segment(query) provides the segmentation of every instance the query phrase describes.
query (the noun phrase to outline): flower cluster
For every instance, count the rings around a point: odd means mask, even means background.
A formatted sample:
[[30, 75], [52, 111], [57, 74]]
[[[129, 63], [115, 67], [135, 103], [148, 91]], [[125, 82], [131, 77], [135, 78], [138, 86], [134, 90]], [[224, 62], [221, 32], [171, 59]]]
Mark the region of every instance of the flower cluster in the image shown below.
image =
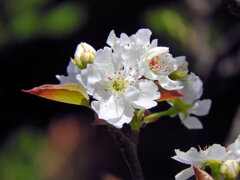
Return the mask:
[[[225, 179], [236, 179], [237, 176], [239, 171], [239, 167], [238, 163], [240, 162], [240, 136], [239, 136], [234, 143], [227, 147], [226, 148], [218, 144], [215, 144], [202, 150], [201, 148], [199, 151], [196, 148], [192, 147], [189, 151], [185, 152], [183, 152], [179, 150], [175, 150], [176, 155], [172, 158], [182, 163], [191, 165], [200, 168], [204, 169], [208, 164], [211, 168], [213, 173], [215, 173], [215, 176], [218, 176], [219, 172], [224, 178]], [[176, 180], [185, 180], [194, 175], [194, 172], [192, 167], [191, 167], [182, 171], [175, 176]]]
[[169, 99], [169, 103], [174, 109], [174, 113], [178, 114], [183, 124], [190, 129], [198, 129], [202, 128], [201, 122], [195, 117], [190, 116], [189, 114], [202, 115], [206, 115], [210, 109], [211, 101], [206, 99], [202, 101], [198, 100], [202, 94], [202, 81], [194, 73], [188, 74], [187, 63], [184, 57], [178, 57], [174, 58], [169, 52], [169, 47], [162, 47], [157, 45], [157, 39], [150, 41], [151, 33], [150, 29], [141, 29], [131, 36], [122, 33], [119, 38], [115, 35], [114, 31], [111, 31], [107, 40], [108, 46], [96, 51], [89, 45], [85, 43], [80, 43], [76, 49], [75, 56], [69, 64], [67, 70], [68, 76], [58, 75], [56, 76], [59, 80], [61, 84], [72, 83], [78, 83], [85, 88], [87, 93], [95, 99], [91, 103], [91, 108], [97, 113], [99, 118], [104, 120], [118, 128], [122, 127], [124, 123], [130, 123], [136, 115], [136, 111], [145, 110], [157, 106], [157, 102], [161, 99], [162, 90], [169, 92], [177, 91], [185, 96], [183, 97]]

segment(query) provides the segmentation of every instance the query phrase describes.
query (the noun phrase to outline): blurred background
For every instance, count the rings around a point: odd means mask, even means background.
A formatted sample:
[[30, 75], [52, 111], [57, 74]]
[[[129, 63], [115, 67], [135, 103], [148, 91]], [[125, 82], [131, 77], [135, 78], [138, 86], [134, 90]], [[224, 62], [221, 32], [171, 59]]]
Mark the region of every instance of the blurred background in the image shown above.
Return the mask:
[[[202, 98], [212, 98], [212, 107], [208, 116], [199, 117], [204, 126], [204, 130], [188, 130], [180, 122], [178, 118], [161, 118], [158, 122], [148, 125], [141, 130], [139, 146], [139, 155], [146, 180], [173, 179], [176, 173], [187, 167], [171, 159], [174, 154], [174, 149], [187, 150], [191, 147], [210, 145], [214, 143], [219, 143], [223, 145], [231, 144], [240, 132], [240, 108], [239, 104], [240, 82], [240, 0], [163, 0], [133, 1], [125, 0], [118, 1], [104, 0], [0, 0], [0, 65], [1, 69], [0, 102], [0, 180], [111, 180], [130, 179], [130, 174], [120, 152], [105, 126], [90, 126], [94, 119], [93, 113], [84, 107], [60, 103], [44, 99], [21, 92], [21, 89], [28, 89], [45, 84], [58, 84], [55, 74], [66, 74], [66, 68], [79, 42], [87, 42], [97, 49], [101, 48], [106, 45], [106, 40], [110, 31], [114, 29], [118, 37], [122, 31], [130, 35], [134, 33], [140, 28], [150, 28], [153, 33], [152, 38], [158, 38], [159, 46], [168, 46], [173, 56], [186, 55], [190, 70], [199, 75], [204, 82], [204, 93]], [[168, 105], [164, 103], [152, 110], [157, 111], [167, 109]]]

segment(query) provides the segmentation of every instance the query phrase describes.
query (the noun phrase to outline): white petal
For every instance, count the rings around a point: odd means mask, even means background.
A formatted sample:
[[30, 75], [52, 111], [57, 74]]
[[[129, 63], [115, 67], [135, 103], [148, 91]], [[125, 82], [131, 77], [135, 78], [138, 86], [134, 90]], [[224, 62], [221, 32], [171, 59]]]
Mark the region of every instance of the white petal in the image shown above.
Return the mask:
[[136, 100], [139, 96], [139, 89], [135, 88], [137, 87], [131, 86], [129, 87], [128, 88], [124, 94], [124, 99], [128, 101], [132, 101]]
[[60, 84], [70, 84], [68, 83], [72, 84], [70, 83], [77, 84], [80, 82], [76, 79], [76, 75], [74, 76], [70, 75], [68, 76], [60, 75], [56, 75], [56, 77], [60, 82]]
[[188, 168], [182, 171], [175, 176], [175, 179], [178, 180], [186, 180], [192, 176], [194, 175], [194, 171], [192, 167], [191, 167], [189, 168]]
[[125, 105], [125, 109], [123, 115], [120, 120], [117, 121], [111, 124], [118, 128], [122, 128], [123, 124], [127, 123], [128, 124], [131, 122], [134, 114], [134, 109], [133, 107], [129, 105]]
[[225, 160], [225, 157], [227, 157], [228, 153], [227, 154], [226, 148], [218, 144], [215, 144], [211, 146], [206, 150], [204, 151], [200, 151], [200, 155], [205, 156], [206, 159], [221, 161]]
[[122, 99], [123, 98], [116, 98], [113, 94], [109, 99], [106, 100], [102, 100], [100, 106], [99, 110], [99, 114], [98, 115], [100, 119], [103, 119], [107, 121], [111, 119], [113, 119], [117, 120], [121, 118], [123, 114], [124, 108], [124, 103]]
[[71, 61], [70, 60], [68, 67], [67, 68], [67, 72], [70, 76], [70, 74], [74, 74], [75, 75], [76, 74], [80, 74], [81, 73], [81, 69]]
[[87, 67], [87, 69], [82, 70], [81, 75], [77, 75], [77, 81], [78, 79], [80, 83], [83, 84], [84, 87], [87, 87], [87, 90], [88, 94], [92, 95], [95, 89], [94, 86], [96, 83], [102, 80], [102, 76], [101, 73], [94, 64], [88, 64]]
[[202, 129], [203, 128], [203, 124], [202, 126], [201, 120], [200, 122], [199, 119], [195, 117], [191, 116], [190, 116], [181, 122], [189, 129]]
[[135, 37], [138, 42], [139, 40], [139, 44], [144, 45], [149, 45], [150, 43], [150, 39], [152, 32], [148, 29], [139, 29], [136, 34]]
[[146, 57], [149, 59], [151, 59], [159, 55], [160, 54], [166, 53], [169, 52], [169, 48], [167, 47], [163, 47], [159, 46], [161, 47], [155, 47], [146, 52]]
[[175, 59], [179, 70], [180, 69], [182, 71], [187, 71], [188, 69], [188, 62], [186, 61], [186, 57], [184, 56], [177, 56], [179, 57], [175, 57]]
[[154, 82], [147, 80], [138, 80], [135, 85], [140, 91], [140, 92], [139, 96], [137, 100], [133, 101], [133, 105], [137, 108], [142, 109], [148, 109], [153, 107], [157, 105], [157, 103], [153, 100], [156, 100], [160, 98], [160, 93], [158, 92], [158, 88], [156, 84]]
[[117, 39], [116, 35], [115, 34], [114, 30], [112, 30], [109, 35], [106, 43], [110, 46], [113, 47], [115, 42]]
[[80, 82], [76, 79], [76, 75], [81, 73], [81, 69], [74, 64], [73, 65], [72, 61], [70, 61], [67, 68], [67, 72], [68, 76], [60, 75], [56, 75], [56, 77], [60, 82], [61, 84], [74, 83], [78, 83]]
[[99, 101], [92, 101], [91, 104], [91, 106], [97, 114], [98, 114], [101, 102]]
[[201, 97], [203, 92], [203, 83], [200, 78], [193, 73], [187, 75], [184, 82], [183, 81], [184, 88], [180, 90], [185, 96], [182, 98], [181, 98], [185, 103], [189, 104], [193, 104], [193, 102]]
[[190, 109], [189, 110], [188, 112], [192, 114], [198, 115], [199, 116], [203, 116], [208, 114], [211, 106], [211, 101], [210, 99], [207, 99], [203, 100], [198, 100], [195, 104], [194, 102], [194, 107]]
[[231, 144], [228, 148], [229, 156], [228, 154], [228, 159], [236, 160], [238, 163], [240, 160], [240, 134], [233, 144]]
[[181, 82], [172, 80], [167, 76], [159, 76], [158, 79], [158, 81], [162, 88], [166, 89], [167, 90], [177, 90], [183, 88], [183, 85], [182, 87]]
[[152, 40], [150, 47], [151, 48], [157, 47], [158, 43], [158, 41], [159, 40], [156, 39]]
[[172, 157], [174, 159], [185, 164], [192, 164], [196, 166], [197, 166], [202, 163], [203, 159], [202, 158], [199, 154], [196, 148], [192, 147], [191, 149], [186, 152], [183, 152], [177, 149], [175, 150], [176, 156]]

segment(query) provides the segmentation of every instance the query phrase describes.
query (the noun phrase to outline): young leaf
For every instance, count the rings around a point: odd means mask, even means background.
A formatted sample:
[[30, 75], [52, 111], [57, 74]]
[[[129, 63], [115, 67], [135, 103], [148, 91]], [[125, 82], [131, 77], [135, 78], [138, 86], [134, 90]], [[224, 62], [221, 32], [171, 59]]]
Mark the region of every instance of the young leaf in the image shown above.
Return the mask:
[[81, 105], [89, 107], [89, 97], [85, 89], [81, 86], [77, 84], [61, 84], [55, 85], [51, 84], [47, 84], [28, 90], [21, 90], [23, 91], [32, 94], [48, 99], [60, 102], [78, 105]]
[[214, 180], [214, 178], [206, 172], [194, 166], [193, 167], [196, 178], [196, 180]]
[[159, 85], [160, 84], [156, 82], [157, 85], [160, 93], [161, 93], [161, 95], [160, 99], [157, 100], [158, 102], [167, 100], [174, 99], [179, 97], [183, 97], [185, 95], [176, 90], [170, 90], [172, 91], [164, 89]]

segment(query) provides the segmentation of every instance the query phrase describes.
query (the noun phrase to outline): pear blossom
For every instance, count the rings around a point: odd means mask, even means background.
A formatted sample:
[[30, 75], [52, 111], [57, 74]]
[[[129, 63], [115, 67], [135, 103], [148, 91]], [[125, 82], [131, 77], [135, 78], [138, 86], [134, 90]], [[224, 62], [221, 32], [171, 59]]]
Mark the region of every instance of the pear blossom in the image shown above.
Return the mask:
[[130, 123], [133, 117], [134, 113], [134, 109], [148, 109], [153, 107], [158, 104], [154, 101], [160, 98], [160, 94], [157, 86], [154, 82], [146, 79], [139, 79], [139, 72], [138, 67], [133, 66], [124, 64], [122, 59], [117, 53], [113, 53], [111, 48], [106, 47], [97, 51], [94, 60], [93, 64], [88, 64], [86, 69], [82, 70], [81, 74], [77, 75], [77, 78], [80, 82], [86, 89], [88, 94], [93, 96], [95, 100], [91, 102], [91, 107], [95, 110], [99, 118], [104, 120], [118, 128], [122, 127], [124, 123]]
[[[204, 150], [200, 149], [199, 151], [195, 148], [194, 147], [190, 148], [190, 150], [186, 152], [183, 152], [177, 149], [178, 150], [175, 150], [176, 155], [172, 157], [173, 159], [185, 164], [193, 165], [197, 167], [198, 168], [202, 168], [203, 164], [210, 160], [214, 160], [220, 162], [225, 161], [227, 156], [228, 156], [228, 152], [227, 152], [226, 148], [218, 144], [215, 144]], [[178, 180], [185, 180], [189, 178], [194, 175], [194, 171], [192, 167], [191, 167], [182, 171], [175, 176], [175, 179]]]
[[[225, 172], [230, 173], [226, 168], [231, 168], [228, 170], [231, 170], [231, 174], [238, 173], [239, 169], [238, 165], [236, 164], [240, 162], [240, 145], [239, 147], [240, 141], [240, 135], [239, 135], [235, 142], [228, 147], [226, 148], [218, 144], [215, 144], [207, 148], [201, 149], [198, 151], [196, 148], [192, 147], [187, 152], [183, 152], [177, 149], [175, 151], [176, 155], [172, 157], [173, 159], [185, 164], [193, 165], [199, 168], [201, 168], [212, 161], [216, 161], [216, 162], [221, 164], [220, 169], [221, 174], [225, 176]], [[192, 167], [191, 167], [182, 171], [175, 176], [175, 180], [185, 180], [194, 175], [194, 172]], [[234, 168], [236, 172], [233, 172]]]
[[196, 117], [191, 115], [203, 116], [208, 114], [211, 106], [211, 100], [209, 99], [199, 100], [203, 93], [203, 83], [201, 79], [193, 73], [191, 72], [190, 74], [186, 74], [188, 71], [188, 67], [187, 69], [188, 64], [184, 56], [180, 56], [175, 58], [177, 62], [178, 68], [173, 72], [174, 76], [178, 77], [181, 81], [183, 86], [183, 88], [179, 90], [184, 96], [180, 98], [176, 99], [172, 101], [168, 101], [170, 105], [175, 106], [180, 106], [181, 111], [178, 114], [179, 117], [182, 123], [189, 129], [201, 129], [204, 127], [203, 126], [200, 120]]
[[178, 90], [186, 96], [180, 98], [184, 104], [191, 105], [190, 108], [187, 108], [187, 113], [185, 114], [181, 112], [180, 111], [179, 116], [182, 122], [187, 128], [192, 129], [201, 129], [203, 128], [202, 124], [197, 117], [191, 116], [191, 114], [199, 116], [203, 116], [208, 114], [211, 106], [211, 100], [209, 99], [200, 100], [198, 99], [202, 96], [203, 90], [203, 83], [200, 78], [193, 73], [186, 75], [183, 81], [183, 84], [184, 88], [180, 90]]
[[[179, 81], [172, 80], [168, 77], [171, 73], [177, 69], [177, 65], [175, 60], [169, 52], [169, 47], [157, 47], [157, 39], [153, 40], [150, 44], [150, 37], [152, 33], [149, 29], [141, 29], [135, 34], [129, 37], [123, 32], [118, 39], [112, 30], [108, 38], [107, 43], [113, 48], [114, 52], [119, 53], [125, 61], [126, 63], [137, 64], [140, 70], [140, 75], [144, 76], [149, 79], [154, 80], [158, 80], [159, 83], [164, 89], [171, 90], [181, 89], [182, 87]], [[125, 58], [129, 59], [128, 57], [131, 57], [127, 62]]]
[[168, 76], [177, 69], [177, 66], [176, 61], [169, 52], [169, 48], [165, 47], [156, 47], [149, 50], [145, 53], [144, 58], [141, 58], [140, 63], [140, 69], [144, 69], [144, 76], [147, 78], [154, 80], [158, 80], [159, 83], [162, 88], [169, 90], [174, 90], [183, 88], [183, 87], [180, 82], [181, 81], [171, 80]]

